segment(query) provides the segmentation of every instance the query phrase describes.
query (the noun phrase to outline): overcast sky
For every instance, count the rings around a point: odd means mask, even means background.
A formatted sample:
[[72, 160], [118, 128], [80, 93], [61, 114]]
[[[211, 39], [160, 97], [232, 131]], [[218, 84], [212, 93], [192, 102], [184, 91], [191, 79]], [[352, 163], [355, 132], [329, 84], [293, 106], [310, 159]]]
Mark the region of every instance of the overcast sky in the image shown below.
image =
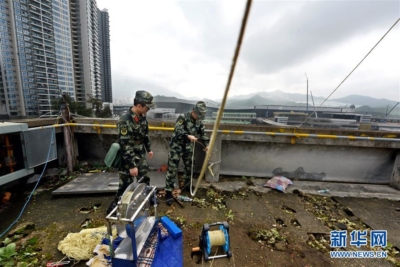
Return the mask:
[[[400, 16], [400, 1], [396, 0], [390, 1], [381, 0], [377, 1], [253, 1], [245, 36], [229, 95], [239, 95], [262, 91], [281, 91], [306, 94], [306, 72], [309, 80], [309, 90], [316, 96], [327, 97], [382, 37]], [[108, 9], [110, 17], [110, 27], [113, 94], [114, 98], [133, 97], [136, 90], [147, 90], [155, 95], [160, 94], [171, 95], [170, 90], [186, 97], [221, 99], [225, 88], [237, 40], [246, 2], [242, 0], [213, 1], [127, 0], [97, 0], [98, 8]], [[400, 101], [400, 21], [358, 68], [331, 98], [337, 98], [353, 94], [357, 94]]]

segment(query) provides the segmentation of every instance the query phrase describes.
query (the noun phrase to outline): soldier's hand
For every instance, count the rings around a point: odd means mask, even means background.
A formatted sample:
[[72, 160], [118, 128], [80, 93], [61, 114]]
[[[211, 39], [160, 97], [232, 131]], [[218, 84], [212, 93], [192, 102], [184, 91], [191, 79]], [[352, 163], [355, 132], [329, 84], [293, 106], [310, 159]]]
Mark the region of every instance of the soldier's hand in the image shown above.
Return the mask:
[[188, 139], [193, 142], [196, 142], [197, 140], [197, 138], [196, 137], [192, 135], [188, 135]]
[[136, 167], [129, 169], [130, 175], [134, 177], [137, 177], [138, 173], [138, 168]]
[[209, 146], [206, 146], [203, 150], [206, 152], [208, 152], [209, 148]]
[[148, 152], [148, 158], [151, 159], [152, 159], [153, 155], [154, 155], [153, 151], [149, 151], [151, 152]]

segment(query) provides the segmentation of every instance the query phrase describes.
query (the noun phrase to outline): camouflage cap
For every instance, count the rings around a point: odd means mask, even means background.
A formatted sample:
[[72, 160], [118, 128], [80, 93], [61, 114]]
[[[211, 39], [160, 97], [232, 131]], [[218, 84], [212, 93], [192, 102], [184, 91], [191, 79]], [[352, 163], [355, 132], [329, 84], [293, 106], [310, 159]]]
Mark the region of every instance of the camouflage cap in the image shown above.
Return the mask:
[[202, 101], [198, 101], [200, 102], [197, 102], [193, 109], [193, 110], [196, 114], [197, 115], [199, 120], [203, 120], [205, 117], [206, 111], [207, 113], [206, 103]]
[[150, 108], [154, 108], [157, 106], [151, 101], [153, 101], [153, 97], [149, 92], [142, 90], [140, 90], [136, 92], [135, 99], [137, 102], [142, 103], [149, 107]]

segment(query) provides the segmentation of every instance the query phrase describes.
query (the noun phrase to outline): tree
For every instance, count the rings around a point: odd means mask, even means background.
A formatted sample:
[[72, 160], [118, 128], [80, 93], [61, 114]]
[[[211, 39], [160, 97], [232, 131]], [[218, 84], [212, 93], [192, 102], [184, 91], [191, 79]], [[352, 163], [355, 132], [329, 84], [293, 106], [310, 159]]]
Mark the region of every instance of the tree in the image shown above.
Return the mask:
[[77, 102], [73, 99], [67, 94], [64, 94], [63, 93], [63, 98], [52, 100], [52, 108], [55, 110], [60, 110], [61, 103], [64, 101], [63, 99], [64, 98], [67, 103], [69, 107], [70, 113], [74, 114], [83, 115], [81, 116], [91, 117], [92, 115], [92, 109], [86, 107], [85, 103], [81, 102]]
[[92, 117], [92, 109], [90, 108], [86, 108], [86, 107], [85, 103], [81, 102], [75, 102], [74, 100], [76, 113], [77, 114], [88, 117]]
[[88, 93], [88, 98], [87, 102], [92, 104], [92, 108], [94, 111], [94, 116], [97, 118], [108, 118], [112, 117], [112, 112], [109, 106], [105, 106], [103, 109], [103, 104], [101, 100], [97, 98], [93, 97], [93, 95], [89, 94]]
[[109, 106], [105, 106], [104, 109], [102, 109], [99, 115], [100, 118], [111, 118], [112, 116], [112, 112]]
[[94, 113], [95, 117], [100, 117], [100, 114], [102, 110], [102, 101], [99, 99], [90, 94], [88, 94], [88, 100], [85, 102], [91, 103], [92, 107], [92, 110], [96, 111]]
[[101, 100], [92, 96], [91, 94], [88, 94], [88, 98], [87, 103], [91, 103], [92, 108], [87, 108], [85, 102], [77, 102], [68, 95], [63, 93], [63, 98], [52, 100], [52, 108], [55, 110], [60, 110], [61, 103], [65, 100], [69, 104], [70, 113], [88, 117], [93, 117], [93, 110], [95, 111], [94, 116], [98, 118], [108, 118], [112, 117], [112, 112], [109, 106], [103, 108], [103, 104]]

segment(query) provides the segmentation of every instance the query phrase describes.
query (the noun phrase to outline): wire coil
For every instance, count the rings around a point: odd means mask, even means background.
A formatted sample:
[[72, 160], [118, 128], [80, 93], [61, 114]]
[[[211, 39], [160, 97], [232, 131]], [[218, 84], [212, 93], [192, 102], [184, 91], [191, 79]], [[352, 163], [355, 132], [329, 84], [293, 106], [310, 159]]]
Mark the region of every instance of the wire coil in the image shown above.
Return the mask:
[[211, 246], [220, 246], [225, 245], [225, 235], [223, 231], [221, 230], [217, 230], [213, 231], [209, 231], [208, 234], [209, 241]]

